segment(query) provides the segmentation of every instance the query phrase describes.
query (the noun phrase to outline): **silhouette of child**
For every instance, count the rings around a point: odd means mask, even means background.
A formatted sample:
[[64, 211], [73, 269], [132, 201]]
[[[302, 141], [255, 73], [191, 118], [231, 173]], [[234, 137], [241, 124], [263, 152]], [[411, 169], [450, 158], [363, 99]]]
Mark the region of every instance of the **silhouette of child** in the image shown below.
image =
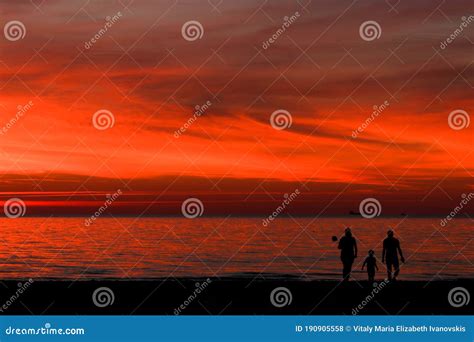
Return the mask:
[[375, 257], [374, 254], [375, 254], [373, 250], [368, 250], [368, 255], [364, 261], [363, 265], [362, 266], [362, 270], [363, 270], [365, 265], [367, 265], [367, 269], [368, 279], [369, 283], [374, 281], [375, 274], [375, 270], [378, 270], [377, 262]]

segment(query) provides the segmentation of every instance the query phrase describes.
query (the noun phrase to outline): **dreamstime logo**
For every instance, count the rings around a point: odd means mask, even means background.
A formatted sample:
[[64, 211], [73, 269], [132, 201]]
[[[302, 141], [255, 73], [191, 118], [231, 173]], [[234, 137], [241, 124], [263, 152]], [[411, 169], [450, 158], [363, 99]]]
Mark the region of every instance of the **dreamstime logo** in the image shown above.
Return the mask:
[[372, 41], [381, 37], [382, 30], [380, 25], [375, 21], [370, 20], [372, 21], [366, 21], [362, 23], [359, 29], [359, 33], [361, 38], [366, 41]]
[[292, 301], [292, 295], [289, 289], [284, 287], [277, 287], [271, 292], [270, 297], [271, 304], [278, 308], [290, 305]]
[[23, 115], [33, 107], [34, 103], [30, 100], [28, 103], [23, 106], [22, 105], [18, 105], [17, 107], [17, 111], [14, 117], [11, 118], [4, 126], [0, 128], [0, 135], [6, 134], [10, 128], [12, 128], [19, 120]]
[[122, 17], [122, 13], [120, 11], [111, 17], [109, 16], [105, 17], [106, 21], [106, 22], [100, 30], [88, 41], [84, 43], [84, 46], [87, 50], [91, 48], [114, 24]]
[[13, 293], [10, 297], [0, 308], [0, 312], [2, 312], [2, 313], [8, 309], [15, 301], [19, 299], [22, 294], [33, 284], [34, 280], [30, 278], [26, 282], [22, 284], [20, 281], [18, 284], [18, 288], [15, 293]]
[[[84, 328], [59, 328], [53, 327], [49, 322], [39, 326], [29, 324], [29, 327], [25, 328], [25, 327], [8, 326], [4, 331], [6, 335], [21, 336], [53, 336], [76, 335], [85, 335], [86, 332]], [[44, 340], [44, 338], [39, 338]]]
[[200, 22], [193, 20], [192, 20], [183, 24], [181, 31], [183, 38], [187, 41], [197, 41], [195, 40], [200, 39], [203, 37], [204, 31], [202, 24]]
[[292, 117], [290, 113], [286, 110], [282, 109], [278, 109], [272, 113], [270, 119], [270, 123], [273, 128], [277, 130], [283, 130], [288, 128], [291, 127], [292, 123]]
[[448, 117], [448, 124], [451, 129], [456, 130], [461, 130], [466, 128], [469, 127], [470, 122], [470, 118], [469, 114], [465, 111], [460, 109], [458, 109], [451, 112]]
[[467, 17], [464, 16], [461, 18], [462, 22], [458, 27], [458, 28], [453, 31], [448, 38], [447, 38], [442, 42], [440, 43], [440, 47], [443, 51], [450, 44], [459, 36], [463, 33], [464, 29], [466, 29], [470, 23], [474, 21], [474, 16], [470, 15], [471, 16]]
[[265, 228], [272, 221], [282, 212], [283, 212], [292, 201], [296, 199], [296, 198], [300, 193], [299, 189], [296, 189], [295, 191], [290, 194], [284, 194], [284, 199], [280, 205], [274, 210], [272, 214], [268, 216], [268, 218], [263, 219], [262, 224]]
[[362, 217], [367, 218], [373, 218], [380, 215], [381, 213], [381, 205], [379, 201], [377, 199], [373, 198], [367, 198], [362, 201], [361, 202], [359, 206], [359, 211]]
[[93, 303], [98, 307], [104, 307], [112, 305], [114, 303], [115, 297], [113, 292], [110, 288], [106, 287], [101, 287], [96, 289], [93, 293], [92, 298]]
[[289, 17], [287, 16], [284, 17], [284, 21], [280, 28], [277, 29], [273, 35], [262, 44], [263, 49], [267, 49], [269, 48], [271, 44], [275, 43], [278, 38], [300, 17], [300, 14], [297, 10], [294, 14]]
[[474, 197], [474, 193], [472, 192], [470, 193], [461, 195], [462, 200], [460, 202], [446, 217], [446, 218], [441, 219], [440, 224], [443, 227], [457, 215]]
[[196, 198], [188, 198], [182, 203], [181, 210], [183, 215], [187, 218], [192, 219], [203, 215], [204, 209], [203, 203], [198, 199]]
[[201, 283], [195, 283], [196, 288], [195, 289], [192, 294], [188, 296], [188, 297], [179, 307], [174, 310], [174, 315], [178, 315], [190, 305], [198, 296], [200, 294], [205, 290], [212, 281], [209, 277], [206, 280]]
[[92, 122], [94, 127], [99, 130], [105, 130], [113, 127], [115, 123], [115, 118], [112, 112], [109, 111], [104, 109], [101, 109], [94, 113], [93, 117], [92, 118]]
[[107, 198], [102, 206], [98, 208], [94, 214], [89, 217], [89, 218], [85, 219], [84, 224], [86, 227], [90, 226], [97, 218], [109, 208], [118, 197], [122, 195], [122, 191], [119, 188], [116, 192], [110, 195], [107, 195]]
[[387, 100], [379, 106], [375, 105], [373, 107], [373, 111], [371, 115], [355, 130], [352, 133], [352, 137], [355, 139], [361, 133], [379, 116], [390, 104]]
[[452, 289], [451, 289], [448, 294], [448, 301], [450, 305], [456, 308], [469, 305], [470, 299], [470, 295], [469, 291], [465, 288], [461, 287], [456, 287]]
[[212, 103], [212, 102], [208, 100], [202, 105], [201, 106], [197, 105], [195, 106], [195, 110], [193, 114], [184, 124], [184, 125], [174, 132], [174, 136], [175, 138], [179, 138], [193, 123], [211, 107]]
[[8, 22], [4, 27], [4, 35], [7, 40], [12, 41], [17, 41], [24, 38], [26, 35], [26, 29], [23, 23], [19, 21], [15, 20]]
[[24, 216], [26, 212], [26, 207], [25, 202], [18, 198], [11, 198], [4, 203], [4, 211], [5, 215], [9, 218], [16, 218]]
[[352, 315], [356, 315], [362, 310], [366, 307], [366, 305], [372, 301], [375, 297], [390, 281], [386, 279], [379, 283], [374, 282], [373, 285], [374, 288], [372, 289], [371, 293], [368, 294], [357, 307], [353, 308], [352, 313]]

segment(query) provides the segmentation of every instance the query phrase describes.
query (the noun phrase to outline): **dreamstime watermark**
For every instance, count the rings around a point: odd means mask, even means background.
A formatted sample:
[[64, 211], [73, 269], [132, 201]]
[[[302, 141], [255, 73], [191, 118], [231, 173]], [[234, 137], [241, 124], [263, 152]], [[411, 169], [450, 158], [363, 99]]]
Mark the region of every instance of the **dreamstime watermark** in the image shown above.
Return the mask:
[[84, 48], [88, 50], [89, 49], [103, 36], [104, 36], [109, 29], [122, 17], [122, 13], [120, 11], [111, 17], [109, 16], [105, 17], [106, 21], [106, 22], [100, 30], [96, 32], [96, 33], [89, 41], [85, 42], [84, 43]]
[[288, 288], [284, 287], [278, 287], [273, 290], [272, 291], [270, 295], [270, 301], [272, 305], [278, 308], [279, 308], [290, 305], [291, 304], [293, 299], [291, 291]]
[[122, 193], [121, 189], [118, 189], [116, 192], [111, 195], [108, 195], [107, 198], [102, 206], [92, 215], [84, 221], [84, 225], [87, 227], [91, 225], [97, 218], [101, 216], [103, 212], [105, 212], [109, 206], [113, 205], [112, 204]]
[[97, 111], [93, 114], [92, 121], [92, 123], [95, 128], [99, 130], [105, 130], [113, 127], [115, 123], [115, 117], [111, 111], [104, 109], [102, 109]]
[[204, 282], [200, 283], [196, 283], [195, 286], [196, 287], [191, 295], [189, 295], [185, 301], [177, 308], [174, 309], [174, 315], [178, 315], [182, 313], [198, 296], [200, 294], [207, 288], [212, 281], [209, 277]]
[[292, 123], [292, 117], [290, 113], [286, 110], [282, 109], [278, 109], [271, 114], [270, 119], [270, 123], [273, 128], [277, 130], [283, 130], [288, 128], [291, 127]]
[[386, 110], [386, 108], [391, 104], [386, 100], [380, 105], [379, 106], [375, 105], [373, 107], [373, 111], [369, 117], [355, 130], [352, 133], [352, 138], [355, 138], [354, 139], [366, 129], [382, 112]]
[[362, 39], [366, 41], [372, 41], [381, 37], [382, 31], [381, 26], [376, 21], [370, 20], [371, 21], [366, 21], [361, 24], [359, 30], [359, 34]]
[[471, 15], [468, 17], [463, 16], [461, 19], [462, 21], [458, 28], [453, 31], [444, 41], [440, 43], [440, 47], [443, 51], [450, 44], [459, 36], [463, 33], [464, 29], [466, 29], [470, 23], [474, 21], [474, 16]]
[[26, 28], [24, 24], [20, 21], [16, 20], [14, 20], [6, 23], [4, 27], [4, 35], [6, 39], [13, 42], [13, 41], [17, 41], [24, 38], [26, 35]]
[[26, 205], [24, 201], [19, 198], [11, 198], [4, 203], [4, 211], [5, 215], [9, 218], [18, 218], [24, 216], [26, 213]]
[[362, 201], [361, 202], [359, 206], [359, 211], [361, 216], [369, 219], [374, 218], [380, 215], [382, 210], [382, 208], [381, 204], [377, 199], [373, 198], [367, 198]]
[[93, 304], [101, 308], [108, 306], [113, 305], [115, 298], [114, 292], [109, 288], [107, 287], [99, 287], [93, 292], [92, 297]]
[[262, 43], [262, 46], [265, 50], [269, 48], [271, 44], [275, 43], [282, 34], [285, 33], [288, 28], [300, 17], [300, 14], [297, 10], [294, 14], [289, 17], [287, 16], [284, 17], [284, 21], [280, 28], [278, 28], [272, 36], [268, 39]]
[[204, 29], [202, 25], [199, 21], [193, 20], [184, 23], [181, 30], [182, 36], [186, 41], [191, 41], [189, 42], [195, 41], [202, 38], [204, 33]]
[[33, 283], [35, 281], [31, 278], [22, 284], [23, 283], [18, 283], [18, 288], [15, 293], [11, 295], [9, 299], [0, 307], [0, 312], [2, 313], [8, 309]]
[[296, 198], [300, 193], [299, 189], [296, 189], [295, 191], [290, 194], [284, 194], [284, 199], [280, 205], [273, 211], [273, 213], [266, 218], [262, 220], [262, 224], [265, 228], [272, 221], [282, 212], [283, 212], [292, 201], [296, 199]]
[[34, 328], [29, 327], [27, 328], [19, 328], [10, 326], [5, 329], [5, 334], [8, 335], [85, 335], [85, 328], [53, 328], [50, 323], [44, 323], [44, 327]]
[[465, 111], [460, 109], [459, 109], [452, 111], [448, 116], [448, 124], [451, 129], [456, 130], [461, 130], [469, 127], [470, 123], [470, 118], [469, 114]]
[[2, 135], [6, 134], [8, 130], [14, 126], [24, 114], [30, 110], [33, 106], [34, 105], [33, 101], [30, 100], [28, 103], [23, 106], [21, 105], [17, 106], [17, 111], [14, 117], [11, 118], [0, 130], [0, 135]]
[[474, 197], [474, 193], [470, 193], [461, 195], [462, 200], [460, 202], [446, 217], [440, 220], [440, 226], [445, 227], [449, 221], [450, 221], [469, 203]]
[[182, 203], [181, 210], [184, 217], [191, 219], [196, 218], [202, 216], [202, 215], [204, 211], [204, 206], [202, 202], [197, 198], [188, 198]]
[[448, 294], [448, 301], [450, 305], [456, 308], [457, 308], [468, 305], [470, 301], [470, 295], [469, 291], [465, 288], [461, 287], [456, 287], [452, 289], [451, 289]]
[[202, 105], [201, 106], [197, 105], [195, 106], [195, 110], [193, 114], [179, 129], [174, 132], [174, 136], [175, 138], [179, 138], [193, 123], [211, 107], [212, 103], [212, 102], [208, 100]]
[[356, 315], [362, 310], [363, 310], [366, 305], [371, 302], [374, 298], [390, 281], [387, 279], [384, 280], [378, 283], [373, 283], [374, 287], [370, 293], [364, 298], [360, 304], [355, 307], [352, 311], [352, 315]]

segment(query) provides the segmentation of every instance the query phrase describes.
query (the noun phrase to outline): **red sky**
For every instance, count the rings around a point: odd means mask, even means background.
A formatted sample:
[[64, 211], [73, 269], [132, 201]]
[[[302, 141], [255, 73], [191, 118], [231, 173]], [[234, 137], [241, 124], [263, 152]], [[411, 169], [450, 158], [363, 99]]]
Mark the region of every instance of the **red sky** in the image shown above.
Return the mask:
[[[191, 1], [105, 1], [97, 2], [77, 1], [0, 1], [2, 26], [12, 20], [19, 20], [26, 26], [25, 38], [15, 41], [0, 38], [0, 125], [4, 127], [16, 114], [18, 106], [33, 102], [33, 106], [0, 136], [0, 188], [2, 201], [14, 196], [24, 199], [31, 213], [86, 213], [104, 201], [105, 195], [120, 189], [125, 193], [114, 205], [117, 213], [178, 214], [181, 202], [188, 197], [201, 198], [208, 214], [266, 214], [282, 201], [283, 194], [299, 189], [302, 193], [289, 209], [290, 214], [344, 214], [357, 208], [360, 201], [369, 196], [379, 199], [386, 214], [447, 214], [473, 187], [473, 125], [457, 131], [448, 126], [448, 115], [459, 108], [472, 115], [474, 100], [474, 20], [444, 50], [439, 47], [474, 10], [473, 1], [411, 1], [396, 3], [375, 1], [313, 1], [290, 4], [286, 1]], [[102, 108], [114, 113], [115, 125], [107, 130], [97, 130], [92, 123], [93, 114]], [[184, 22], [198, 20], [205, 30], [201, 39], [187, 42], [180, 33]], [[291, 113], [292, 126], [284, 130], [276, 130], [268, 123], [272, 113], [281, 108]], [[366, 42], [359, 34], [359, 26], [370, 19], [380, 24], [381, 38]], [[209, 102], [212, 106], [177, 138], [173, 134], [191, 118], [195, 106]], [[266, 49], [261, 46], [297, 11], [300, 17]], [[354, 140], [351, 133], [371, 116], [374, 105], [389, 104]], [[105, 17], [123, 14], [88, 50], [84, 46], [105, 25]]]

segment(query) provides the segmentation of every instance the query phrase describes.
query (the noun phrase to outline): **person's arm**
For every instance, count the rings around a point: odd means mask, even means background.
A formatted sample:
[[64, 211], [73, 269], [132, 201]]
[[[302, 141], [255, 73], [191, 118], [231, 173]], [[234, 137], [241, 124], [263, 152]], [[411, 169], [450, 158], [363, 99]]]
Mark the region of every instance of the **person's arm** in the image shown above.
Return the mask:
[[342, 249], [342, 242], [343, 238], [341, 238], [340, 240], [339, 238], [338, 249]]
[[364, 270], [364, 268], [367, 262], [367, 258], [366, 260], [364, 260], [361, 270]]
[[405, 261], [405, 259], [402, 252], [399, 241], [397, 245], [398, 252], [399, 252], [402, 263], [406, 262]]
[[374, 264], [377, 271], [379, 270], [379, 269], [377, 265], [377, 264], [376, 260]]
[[358, 252], [356, 239], [354, 237], [354, 257], [357, 258], [357, 256]]

